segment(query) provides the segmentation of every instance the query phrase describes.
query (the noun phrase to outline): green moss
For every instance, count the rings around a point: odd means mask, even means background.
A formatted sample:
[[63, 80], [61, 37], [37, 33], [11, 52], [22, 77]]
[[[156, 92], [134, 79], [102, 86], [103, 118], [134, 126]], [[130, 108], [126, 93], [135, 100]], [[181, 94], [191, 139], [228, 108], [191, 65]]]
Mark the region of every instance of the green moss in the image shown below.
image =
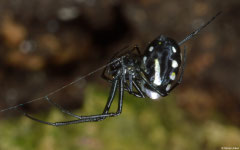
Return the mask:
[[[25, 117], [16, 118], [8, 120], [1, 120], [0, 129], [0, 150], [56, 150], [74, 150], [78, 149], [85, 150], [130, 150], [134, 149], [143, 150], [155, 149], [188, 150], [216, 149], [222, 146], [240, 146], [240, 129], [234, 126], [225, 126], [216, 120], [210, 120], [205, 123], [199, 124], [191, 122], [186, 116], [183, 110], [177, 106], [174, 95], [171, 95], [159, 101], [152, 101], [148, 99], [140, 99], [128, 94], [125, 94], [123, 112], [120, 116], [106, 119], [106, 120], [100, 122], [86, 123], [61, 127], [55, 127], [43, 125], [32, 121]], [[97, 114], [102, 112], [108, 97], [108, 90], [103, 89], [95, 85], [90, 85], [86, 90], [84, 108], [85, 109], [74, 112], [78, 114]], [[66, 120], [65, 116], [58, 110], [54, 109], [46, 116], [42, 118], [50, 121], [54, 120], [57, 121]], [[115, 102], [111, 111], [115, 111], [117, 108], [117, 103]], [[227, 145], [220, 145], [224, 143]]]

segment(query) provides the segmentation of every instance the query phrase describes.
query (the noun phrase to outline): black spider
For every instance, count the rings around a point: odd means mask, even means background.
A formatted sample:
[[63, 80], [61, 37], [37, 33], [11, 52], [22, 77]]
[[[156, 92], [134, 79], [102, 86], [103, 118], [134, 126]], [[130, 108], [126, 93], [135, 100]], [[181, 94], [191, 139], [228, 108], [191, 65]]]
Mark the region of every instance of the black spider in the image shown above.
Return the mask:
[[[23, 111], [24, 115], [31, 119], [36, 121], [42, 123], [55, 126], [60, 126], [73, 124], [85, 122], [90, 122], [103, 120], [108, 117], [112, 117], [120, 115], [122, 111], [123, 98], [124, 90], [133, 95], [137, 97], [143, 98], [148, 97], [152, 99], [157, 99], [161, 97], [167, 96], [173, 89], [181, 83], [183, 76], [186, 59], [186, 50], [184, 47], [183, 58], [181, 55], [180, 45], [187, 41], [200, 32], [204, 28], [214, 20], [222, 12], [218, 12], [213, 18], [186, 37], [185, 39], [178, 43], [174, 40], [165, 36], [161, 35], [151, 42], [146, 49], [143, 55], [141, 54], [139, 49], [136, 45], [133, 49], [123, 53], [119, 52], [111, 59], [112, 64], [105, 68], [103, 72], [102, 77], [108, 81], [112, 83], [110, 94], [106, 105], [104, 109], [102, 114], [97, 115], [83, 116], [79, 116], [74, 114], [63, 108], [51, 100], [47, 97], [45, 97], [46, 100], [57, 107], [63, 112], [78, 119], [74, 120], [62, 122], [57, 122], [53, 123], [40, 120], [31, 116]], [[119, 95], [118, 108], [115, 113], [110, 113], [109, 110], [115, 96], [117, 89], [119, 90]]]

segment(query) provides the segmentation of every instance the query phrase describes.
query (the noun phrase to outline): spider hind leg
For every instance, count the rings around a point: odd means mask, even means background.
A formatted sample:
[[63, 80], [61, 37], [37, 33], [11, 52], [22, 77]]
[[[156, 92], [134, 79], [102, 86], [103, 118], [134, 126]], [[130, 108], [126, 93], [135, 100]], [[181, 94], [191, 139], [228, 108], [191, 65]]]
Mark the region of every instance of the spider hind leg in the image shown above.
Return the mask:
[[[79, 119], [67, 121], [61, 122], [52, 122], [44, 121], [34, 117], [27, 113], [22, 110], [22, 109], [20, 110], [24, 115], [32, 120], [33, 120], [40, 123], [55, 126], [63, 126], [72, 124], [76, 124], [86, 122], [94, 122], [103, 120], [108, 117], [112, 117], [117, 116], [122, 113], [123, 96], [124, 88], [123, 83], [123, 79], [115, 79], [113, 82], [111, 89], [109, 98], [105, 108], [102, 114], [96, 115], [84, 116], [80, 116], [73, 114], [68, 111], [64, 109], [59, 105], [52, 101], [47, 97], [46, 98], [47, 101], [54, 105], [58, 108], [63, 112], [70, 115], [71, 116], [78, 118]], [[118, 108], [116, 112], [114, 113], [108, 113], [109, 110], [116, 93], [117, 85], [119, 85], [119, 97]], [[120, 82], [119, 84], [117, 83]]]

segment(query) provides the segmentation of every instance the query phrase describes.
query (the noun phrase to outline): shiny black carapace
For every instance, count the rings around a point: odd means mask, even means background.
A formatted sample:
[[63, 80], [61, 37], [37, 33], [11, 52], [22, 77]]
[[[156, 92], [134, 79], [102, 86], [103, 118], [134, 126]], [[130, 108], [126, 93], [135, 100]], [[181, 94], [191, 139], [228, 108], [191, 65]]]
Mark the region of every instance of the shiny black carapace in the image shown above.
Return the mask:
[[[148, 97], [152, 99], [158, 99], [161, 97], [167, 96], [175, 87], [181, 83], [183, 75], [185, 65], [186, 57], [186, 49], [184, 48], [183, 54], [181, 51], [179, 46], [196, 35], [204, 28], [214, 20], [222, 12], [218, 12], [215, 16], [202, 26], [190, 34], [183, 40], [181, 42], [177, 42], [171, 38], [161, 35], [154, 39], [147, 47], [143, 55], [140, 52], [139, 48], [135, 47], [132, 49], [125, 52], [118, 52], [112, 60], [110, 65], [106, 67], [101, 76], [112, 84], [109, 97], [103, 113], [98, 115], [83, 116], [79, 116], [74, 114], [63, 108], [51, 100], [47, 96], [45, 99], [50, 103], [54, 105], [59, 108], [62, 112], [67, 114], [78, 119], [62, 122], [57, 122], [53, 123], [40, 120], [31, 116], [24, 112], [25, 116], [29, 117], [29, 118], [38, 122], [50, 125], [56, 126], [60, 126], [73, 124], [85, 122], [90, 122], [103, 120], [108, 117], [118, 116], [122, 111], [123, 98], [124, 90], [131, 94], [135, 96], [143, 98]], [[118, 109], [115, 113], [110, 113], [109, 110], [116, 94], [117, 88], [119, 91], [119, 96]]]

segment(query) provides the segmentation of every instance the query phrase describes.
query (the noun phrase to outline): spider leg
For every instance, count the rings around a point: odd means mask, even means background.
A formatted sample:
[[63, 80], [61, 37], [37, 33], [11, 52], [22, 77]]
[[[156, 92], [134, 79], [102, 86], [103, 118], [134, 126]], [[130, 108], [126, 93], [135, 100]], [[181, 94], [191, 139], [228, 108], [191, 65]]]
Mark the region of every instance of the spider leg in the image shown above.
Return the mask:
[[[142, 55], [141, 54], [139, 47], [136, 45], [130, 50], [128, 50], [124, 52], [121, 53], [123, 54], [119, 53], [122, 51], [118, 51], [117, 55], [118, 53], [121, 57], [122, 56], [126, 54], [130, 54], [136, 50], [138, 54], [138, 55]], [[116, 55], [115, 56], [116, 58]]]
[[116, 78], [114, 81], [113, 79], [112, 87], [111, 88], [110, 95], [109, 95], [107, 103], [104, 109], [103, 114], [109, 113], [108, 112], [110, 108], [116, 93], [116, 92], [118, 81]]
[[137, 93], [137, 92], [130, 90], [130, 89], [129, 85], [125, 84], [125, 86], [124, 91], [125, 89], [128, 93], [137, 97], [141, 97], [142, 96]]
[[[112, 117], [120, 115], [122, 111], [123, 98], [124, 88], [123, 83], [123, 79], [120, 79], [119, 90], [119, 98], [118, 109], [116, 113], [108, 113], [99, 115], [91, 116], [86, 116], [86, 118], [79, 120], [75, 120], [64, 122], [57, 122], [53, 125], [56, 126], [61, 126], [65, 125], [74, 124], [85, 122], [89, 122], [98, 121], [104, 120], [107, 117]], [[110, 96], [110, 100], [111, 98], [113, 96]], [[111, 107], [107, 107], [108, 109]], [[115, 85], [117, 85], [116, 83]]]
[[[124, 80], [120, 79], [119, 90], [119, 100], [118, 109], [116, 113], [108, 113], [109, 110], [114, 97], [115, 97], [117, 86], [119, 84], [117, 84], [119, 80], [117, 79], [115, 79], [112, 86], [111, 91], [111, 93], [108, 99], [107, 105], [106, 106], [104, 110], [105, 113], [97, 115], [83, 116], [79, 116], [80, 118], [76, 120], [72, 120], [63, 122], [54, 122], [54, 123], [41, 120], [34, 117], [30, 115], [22, 110], [21, 110], [24, 114], [27, 117], [31, 119], [40, 123], [41, 123], [54, 126], [62, 126], [67, 125], [80, 123], [85, 122], [89, 122], [100, 121], [106, 118], [107, 117], [112, 117], [117, 116], [122, 112], [123, 94], [124, 90], [123, 81]], [[72, 114], [71, 116], [73, 116]]]
[[[45, 99], [51, 104], [55, 106], [62, 112], [76, 118], [81, 119], [86, 118], [86, 116], [79, 116], [75, 114], [74, 114], [69, 111], [65, 109], [61, 106], [50, 99], [46, 96]], [[44, 121], [42, 121], [37, 119], [31, 116], [25, 112], [23, 113], [28, 117], [29, 117], [34, 120], [36, 121], [37, 120], [40, 122], [41, 121], [41, 122], [45, 122], [45, 123], [50, 124], [46, 122]], [[22, 110], [21, 110], [22, 112], [24, 111]]]
[[51, 104], [57, 107], [60, 111], [69, 115], [76, 118], [81, 119], [82, 119], [82, 116], [80, 116], [76, 115], [65, 109], [61, 106], [50, 99], [46, 96], [45, 99]]
[[132, 51], [136, 50], [139, 56], [141, 56], [141, 53], [139, 48], [136, 44], [133, 49], [130, 51]]
[[[145, 97], [142, 90], [141, 89], [138, 84], [134, 81], [133, 80], [133, 84], [135, 88], [138, 92], [140, 94], [136, 95], [134, 95], [141, 98], [145, 98]], [[136, 92], [136, 94], [137, 94], [137, 93]]]
[[[140, 87], [139, 86], [134, 80], [132, 75], [129, 75], [128, 80], [129, 80], [129, 84], [125, 83], [124, 90], [126, 90], [128, 93], [133, 95], [137, 97], [144, 98], [145, 98], [145, 97]], [[137, 91], [138, 92], [133, 91], [133, 86]]]
[[123, 102], [124, 88], [123, 80], [121, 78], [119, 86], [119, 100], [118, 109], [116, 115], [120, 115], [122, 111]]
[[181, 71], [178, 81], [173, 85], [169, 91], [170, 92], [179, 85], [182, 81], [185, 67], [186, 63], [186, 57], [187, 59], [186, 52], [186, 46], [184, 46], [183, 62], [183, 63], [181, 67]]
[[[129, 92], [128, 93], [140, 98], [145, 98], [145, 97], [142, 91], [136, 83], [132, 78], [132, 75], [129, 75], [129, 86], [127, 83], [125, 86], [125, 90]], [[133, 91], [133, 86], [137, 91], [138, 92]]]
[[123, 56], [127, 54], [130, 54], [136, 50], [139, 56], [141, 56], [141, 53], [139, 48], [136, 44], [132, 49], [124, 51], [121, 51], [125, 49], [122, 49], [118, 51], [115, 53], [114, 54], [112, 58], [111, 57], [111, 61], [118, 57]]
[[[55, 106], [62, 111], [62, 112], [67, 114], [73, 117], [80, 119], [84, 118], [85, 117], [76, 115], [65, 109], [61, 106], [50, 99], [46, 96], [45, 99], [51, 104]], [[114, 93], [112, 94], [111, 94], [110, 98], [107, 103], [107, 104], [106, 108], [104, 109], [109, 110], [111, 104], [115, 95], [114, 95], [116, 91], [116, 86], [115, 84], [117, 83], [114, 83], [113, 86], [111, 93]], [[108, 106], [109, 104], [109, 107], [107, 107]]]
[[[124, 50], [129, 48], [129, 46], [124, 46], [124, 47], [114, 53], [111, 59], [110, 58], [111, 61], [115, 59], [116, 58], [118, 57], [116, 56], [121, 56], [120, 53], [122, 52], [124, 54], [127, 52], [125, 51], [124, 53]], [[128, 49], [128, 51], [129, 51], [129, 50]]]
[[191, 33], [184, 39], [178, 43], [178, 45], [182, 45], [182, 44], [190, 39], [196, 35], [203, 29], [207, 26], [215, 19], [216, 19], [216, 17], [220, 15], [222, 12], [221, 10], [220, 12], [219, 12], [214, 16], [207, 22]]
[[129, 90], [132, 91], [133, 91], [133, 75], [129, 73], [128, 79], [129, 81]]

